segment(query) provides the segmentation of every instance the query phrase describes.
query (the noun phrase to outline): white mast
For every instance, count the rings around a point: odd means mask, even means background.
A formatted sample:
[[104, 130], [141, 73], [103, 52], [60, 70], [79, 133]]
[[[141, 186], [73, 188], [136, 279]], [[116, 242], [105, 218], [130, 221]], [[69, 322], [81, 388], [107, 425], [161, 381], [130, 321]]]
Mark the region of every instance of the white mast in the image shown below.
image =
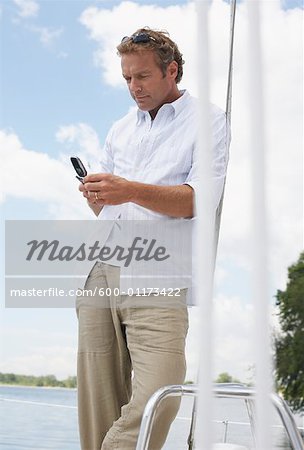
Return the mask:
[[248, 144], [250, 149], [251, 159], [252, 205], [252, 233], [251, 237], [253, 270], [253, 299], [255, 315], [254, 331], [256, 382], [256, 420], [257, 424], [256, 431], [257, 449], [271, 450], [271, 409], [270, 396], [272, 384], [270, 354], [269, 308], [268, 263], [267, 216], [266, 212], [265, 165], [266, 148], [265, 143], [265, 124], [263, 86], [263, 68], [261, 40], [259, 1], [253, 0], [247, 0], [248, 24], [249, 87], [250, 135]]
[[212, 412], [213, 344], [213, 310], [212, 306], [213, 288], [214, 222], [214, 212], [212, 206], [212, 173], [211, 168], [212, 164], [209, 105], [209, 85], [208, 16], [209, 2], [205, 0], [196, 0], [197, 14], [198, 67], [199, 118], [199, 133], [198, 142], [199, 154], [198, 158], [201, 176], [201, 181], [197, 194], [197, 219], [196, 240], [195, 295], [199, 305], [200, 325], [200, 332], [198, 344], [200, 348], [199, 386], [198, 405], [195, 435], [195, 447], [200, 450], [210, 450], [213, 442], [212, 421], [213, 416]]
[[[213, 338], [213, 279], [224, 191], [215, 215], [212, 206], [212, 153], [210, 131], [209, 98], [210, 85], [209, 78], [209, 47], [208, 16], [209, 2], [205, 0], [197, 0], [198, 59], [199, 122], [199, 160], [202, 181], [197, 196], [197, 235], [196, 248], [197, 252], [195, 274], [195, 298], [199, 300], [200, 319], [201, 323], [199, 341], [200, 350], [199, 391], [197, 403], [198, 410], [196, 416], [196, 401], [194, 405], [192, 423], [189, 439], [189, 449], [193, 444], [193, 430], [196, 424], [195, 439], [195, 446], [200, 450], [210, 450], [213, 443], [213, 400], [212, 396], [213, 384], [213, 357], [214, 353]], [[229, 47], [229, 61], [226, 106], [226, 114], [227, 126], [230, 127], [231, 117], [233, 49], [236, 5], [236, 0], [231, 0], [230, 40]]]

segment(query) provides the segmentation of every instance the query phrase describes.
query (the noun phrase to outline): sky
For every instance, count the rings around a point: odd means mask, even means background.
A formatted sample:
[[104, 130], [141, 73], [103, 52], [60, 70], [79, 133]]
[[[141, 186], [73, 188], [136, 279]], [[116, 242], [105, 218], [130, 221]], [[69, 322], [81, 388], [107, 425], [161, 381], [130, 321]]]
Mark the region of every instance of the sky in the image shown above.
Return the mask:
[[[0, 332], [1, 352], [0, 371], [39, 375], [52, 373], [61, 378], [76, 374], [77, 320], [74, 309], [7, 309], [4, 305], [4, 220], [91, 219], [91, 214], [77, 190], [78, 185], [69, 161], [70, 156], [77, 155], [94, 170], [98, 170], [98, 162], [109, 126], [134, 106], [121, 75], [120, 64], [115, 48], [123, 36], [130, 34], [143, 25], [168, 30], [181, 49], [185, 59], [184, 74], [180, 87], [188, 89], [192, 95], [197, 95], [196, 46], [196, 20], [194, 3], [181, 1], [125, 1], [81, 0], [73, 1], [3, 0], [1, 4], [1, 93], [0, 142], [2, 174], [0, 188], [2, 242]], [[274, 305], [276, 290], [285, 288], [288, 266], [296, 261], [303, 246], [303, 165], [302, 156], [303, 134], [303, 74], [302, 13], [301, 2], [269, 0], [260, 3], [261, 17], [265, 103], [267, 211], [268, 215], [269, 285], [269, 300], [272, 310], [272, 326], [277, 330], [278, 322]], [[251, 197], [249, 139], [250, 134], [248, 64], [250, 53], [247, 42], [248, 22], [246, 4], [240, 1], [237, 8], [234, 62], [232, 125], [232, 138], [217, 261], [214, 304], [215, 316], [215, 375], [225, 371], [244, 381], [250, 380], [253, 355], [251, 341], [253, 306], [251, 283], [252, 266], [250, 249]], [[209, 8], [210, 44], [211, 101], [224, 108], [228, 58], [229, 4], [220, 0], [214, 0]], [[196, 307], [190, 310], [190, 329], [187, 343], [188, 379], [195, 379], [197, 371], [199, 322]]]

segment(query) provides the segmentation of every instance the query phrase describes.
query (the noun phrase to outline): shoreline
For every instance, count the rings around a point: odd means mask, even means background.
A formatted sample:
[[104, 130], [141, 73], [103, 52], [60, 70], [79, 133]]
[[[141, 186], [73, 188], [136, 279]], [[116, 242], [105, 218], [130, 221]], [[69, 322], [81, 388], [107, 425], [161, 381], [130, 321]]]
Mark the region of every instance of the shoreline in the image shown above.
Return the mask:
[[27, 388], [36, 389], [34, 388], [43, 389], [52, 389], [69, 390], [69, 391], [73, 390], [77, 391], [77, 388], [73, 387], [70, 388], [65, 386], [66, 387], [60, 386], [42, 386], [28, 385], [14, 384], [10, 384], [0, 383], [0, 389], [1, 387], [20, 388]]

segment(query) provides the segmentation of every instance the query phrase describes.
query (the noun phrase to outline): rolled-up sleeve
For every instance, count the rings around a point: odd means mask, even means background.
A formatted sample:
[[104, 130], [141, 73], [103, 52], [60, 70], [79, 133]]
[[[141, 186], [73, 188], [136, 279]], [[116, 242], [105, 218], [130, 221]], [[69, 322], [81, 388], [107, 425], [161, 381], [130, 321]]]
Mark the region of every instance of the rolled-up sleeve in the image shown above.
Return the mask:
[[[226, 120], [226, 114], [218, 108], [212, 105], [211, 116], [211, 132], [213, 155], [212, 167], [213, 187], [213, 198], [214, 210], [218, 207], [224, 188], [229, 156], [230, 130]], [[198, 190], [201, 180], [200, 172], [198, 166], [198, 146], [196, 145], [193, 150], [192, 161], [192, 165], [189, 173], [184, 183], [192, 187], [195, 193]]]

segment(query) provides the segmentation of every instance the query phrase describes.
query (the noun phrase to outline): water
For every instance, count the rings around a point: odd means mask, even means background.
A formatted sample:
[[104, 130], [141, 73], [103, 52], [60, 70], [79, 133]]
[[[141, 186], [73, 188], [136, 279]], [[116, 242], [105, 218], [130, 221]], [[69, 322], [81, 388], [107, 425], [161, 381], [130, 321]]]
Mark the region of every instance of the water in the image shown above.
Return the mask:
[[[77, 408], [76, 391], [71, 389], [56, 389], [0, 386], [0, 450], [7, 450], [80, 450], [77, 422]], [[216, 442], [222, 442], [225, 434], [225, 426], [222, 422], [228, 420], [227, 435], [227, 441], [252, 448], [253, 444], [249, 426], [242, 423], [248, 423], [248, 417], [244, 403], [240, 400], [230, 399], [218, 399], [216, 406], [216, 421], [215, 426]], [[187, 439], [189, 431], [191, 413], [193, 400], [189, 398], [183, 398], [177, 419], [172, 425], [168, 438], [163, 450], [187, 450]], [[275, 450], [290, 450], [284, 431], [280, 428], [273, 428]], [[278, 417], [274, 422], [279, 424]], [[230, 422], [238, 422], [236, 425]]]
[[12, 387], [0, 387], [0, 421], [1, 425], [0, 436], [0, 450], [21, 450], [25, 449], [54, 450], [80, 450], [77, 424], [76, 391], [67, 389], [56, 389]]

